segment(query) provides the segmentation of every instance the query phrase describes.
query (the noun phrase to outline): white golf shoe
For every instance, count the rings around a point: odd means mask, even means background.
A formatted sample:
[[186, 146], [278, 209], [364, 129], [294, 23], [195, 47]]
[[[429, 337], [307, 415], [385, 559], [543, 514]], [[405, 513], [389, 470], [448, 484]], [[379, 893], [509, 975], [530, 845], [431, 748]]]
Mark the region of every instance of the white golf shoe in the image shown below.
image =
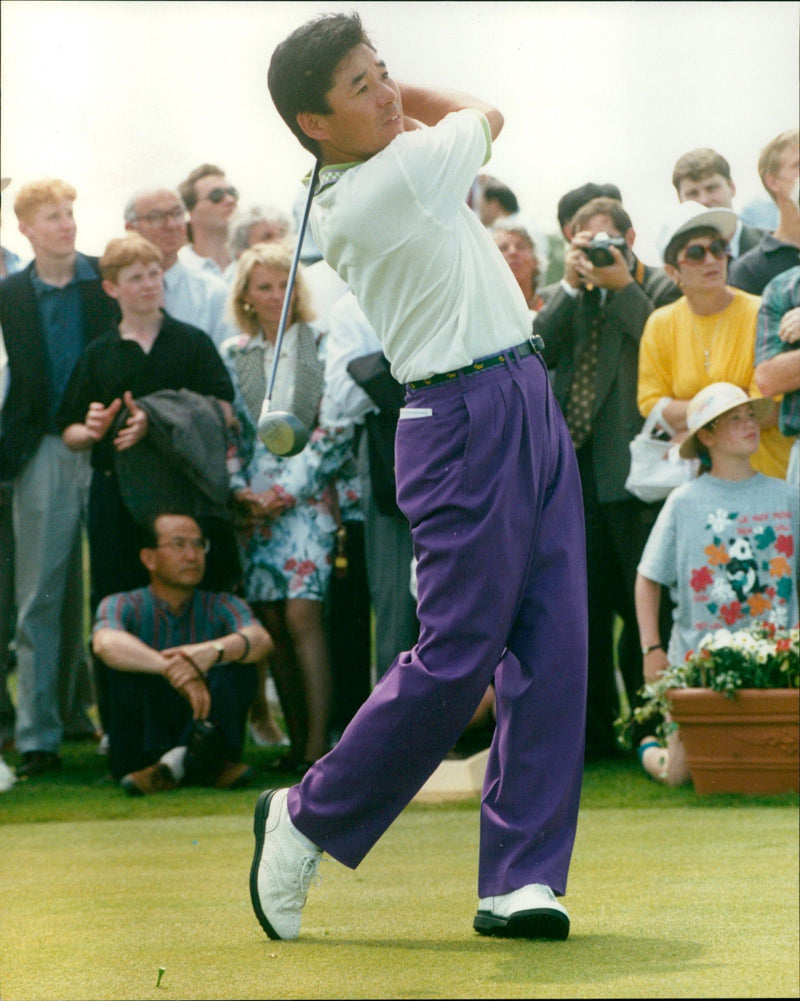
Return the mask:
[[289, 817], [287, 805], [288, 788], [276, 790], [267, 790], [261, 794], [256, 804], [254, 817], [255, 851], [250, 873], [250, 892], [252, 905], [260, 924], [270, 938], [283, 940], [296, 938], [299, 934], [302, 909], [305, 903], [309, 887], [316, 874], [322, 855], [321, 849], [308, 847], [301, 840]]
[[568, 912], [558, 901], [550, 887], [540, 884], [531, 884], [504, 895], [479, 899], [478, 910], [473, 923], [474, 930], [484, 935], [538, 939], [567, 939], [570, 923]]

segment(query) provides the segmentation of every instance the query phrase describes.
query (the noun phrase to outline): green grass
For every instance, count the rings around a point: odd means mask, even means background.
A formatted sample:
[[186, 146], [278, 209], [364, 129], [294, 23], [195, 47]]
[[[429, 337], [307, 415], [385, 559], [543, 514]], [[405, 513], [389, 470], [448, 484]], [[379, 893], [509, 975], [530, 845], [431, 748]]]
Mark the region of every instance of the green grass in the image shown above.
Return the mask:
[[[264, 998], [491, 998], [781, 997], [798, 995], [798, 797], [698, 797], [689, 789], [669, 790], [647, 779], [632, 762], [590, 766], [586, 774], [580, 821], [566, 902], [572, 917], [572, 932], [566, 944], [485, 940], [470, 929], [476, 903], [478, 800], [439, 806], [411, 805], [354, 873], [331, 861], [322, 865], [323, 884], [312, 888], [298, 941], [285, 943], [266, 940], [251, 911], [247, 883], [252, 847], [252, 810], [258, 789], [229, 793], [193, 790], [130, 800], [113, 784], [104, 783], [105, 764], [90, 744], [66, 747], [64, 772], [55, 778], [20, 784], [0, 798], [0, 995], [3, 999]], [[269, 769], [271, 753], [249, 746], [246, 757], [261, 768], [263, 785], [291, 783], [290, 774]], [[158, 966], [167, 968], [157, 989]]]

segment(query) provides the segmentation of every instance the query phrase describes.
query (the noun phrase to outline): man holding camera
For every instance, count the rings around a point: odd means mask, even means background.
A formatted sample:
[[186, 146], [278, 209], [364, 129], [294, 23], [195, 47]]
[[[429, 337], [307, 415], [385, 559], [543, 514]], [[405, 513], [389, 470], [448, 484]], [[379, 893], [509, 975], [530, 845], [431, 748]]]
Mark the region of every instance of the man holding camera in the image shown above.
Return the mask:
[[642, 682], [633, 592], [637, 564], [657, 511], [655, 505], [644, 504], [624, 489], [630, 466], [629, 443], [643, 426], [636, 402], [639, 342], [648, 316], [654, 309], [680, 298], [680, 291], [660, 268], [645, 267], [633, 253], [635, 234], [631, 220], [619, 200], [600, 196], [586, 203], [571, 220], [572, 238], [566, 255], [564, 277], [534, 321], [534, 330], [545, 342], [544, 358], [552, 372], [555, 394], [563, 410], [577, 454], [583, 493], [586, 530], [589, 608], [589, 670], [586, 740], [586, 760], [606, 759], [618, 754], [613, 725], [618, 709], [613, 660], [614, 613], [618, 613], [625, 625], [619, 649], [620, 666], [631, 701]]

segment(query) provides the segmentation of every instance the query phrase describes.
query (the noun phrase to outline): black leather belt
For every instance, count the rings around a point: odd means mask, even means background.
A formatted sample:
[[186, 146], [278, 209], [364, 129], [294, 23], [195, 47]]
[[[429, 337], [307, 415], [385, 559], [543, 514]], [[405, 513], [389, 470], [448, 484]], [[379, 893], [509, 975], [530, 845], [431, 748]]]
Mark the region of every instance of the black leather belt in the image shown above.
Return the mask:
[[434, 375], [426, 379], [407, 383], [409, 389], [416, 390], [423, 389], [455, 379], [461, 374], [467, 376], [476, 374], [506, 362], [511, 351], [515, 351], [519, 358], [523, 358], [535, 353], [541, 353], [544, 347], [543, 339], [537, 335], [533, 335], [530, 339], [514, 347], [496, 355], [478, 359], [469, 365], [460, 369], [441, 374]]

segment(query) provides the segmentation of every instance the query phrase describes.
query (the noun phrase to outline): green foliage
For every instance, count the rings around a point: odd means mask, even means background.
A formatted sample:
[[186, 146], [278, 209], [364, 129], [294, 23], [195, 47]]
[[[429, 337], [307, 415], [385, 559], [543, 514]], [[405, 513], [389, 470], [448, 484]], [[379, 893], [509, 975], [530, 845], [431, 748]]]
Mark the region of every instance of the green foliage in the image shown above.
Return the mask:
[[[724, 629], [706, 634], [695, 649], [689, 652], [684, 663], [668, 667], [656, 681], [645, 685], [642, 691], [644, 703], [634, 710], [634, 718], [638, 723], [670, 713], [669, 691], [680, 688], [708, 688], [734, 698], [737, 690], [742, 688], [763, 689], [800, 687], [800, 654], [798, 646], [800, 631], [797, 626], [791, 629], [780, 628], [771, 623], [761, 622], [749, 628], [734, 632]], [[661, 723], [656, 730], [663, 736], [674, 726]]]

